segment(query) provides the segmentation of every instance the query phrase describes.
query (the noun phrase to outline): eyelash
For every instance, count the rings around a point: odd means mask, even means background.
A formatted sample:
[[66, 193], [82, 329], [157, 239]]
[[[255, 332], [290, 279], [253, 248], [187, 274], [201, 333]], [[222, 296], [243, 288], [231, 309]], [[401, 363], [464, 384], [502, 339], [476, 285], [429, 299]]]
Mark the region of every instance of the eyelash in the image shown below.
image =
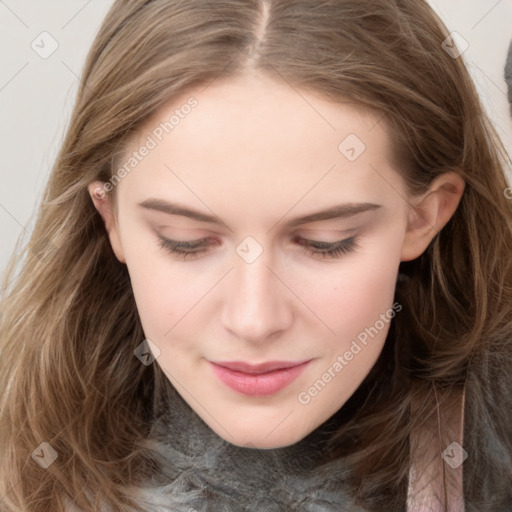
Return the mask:
[[[300, 240], [299, 244], [303, 247], [306, 252], [314, 256], [319, 256], [323, 259], [327, 258], [334, 259], [339, 258], [343, 255], [353, 252], [358, 246], [356, 237], [350, 237], [346, 239], [332, 243], [309, 240], [298, 237], [295, 240]], [[207, 249], [201, 246], [205, 239], [192, 242], [186, 242], [171, 240], [159, 236], [159, 246], [171, 253], [176, 254], [185, 259], [195, 255], [203, 254]], [[194, 249], [194, 247], [199, 247], [199, 249]], [[312, 250], [312, 248], [321, 250]]]

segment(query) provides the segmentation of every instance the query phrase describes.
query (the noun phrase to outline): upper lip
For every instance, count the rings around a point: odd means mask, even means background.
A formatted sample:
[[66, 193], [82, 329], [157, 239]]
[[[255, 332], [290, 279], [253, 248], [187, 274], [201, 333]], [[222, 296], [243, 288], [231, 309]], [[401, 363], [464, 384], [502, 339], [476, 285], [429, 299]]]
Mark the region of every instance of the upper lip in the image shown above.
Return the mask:
[[291, 368], [307, 362], [309, 360], [304, 360], [300, 361], [271, 361], [258, 364], [251, 364], [240, 361], [226, 361], [214, 362], [214, 364], [233, 370], [251, 374], [258, 374], [268, 372], [279, 369]]

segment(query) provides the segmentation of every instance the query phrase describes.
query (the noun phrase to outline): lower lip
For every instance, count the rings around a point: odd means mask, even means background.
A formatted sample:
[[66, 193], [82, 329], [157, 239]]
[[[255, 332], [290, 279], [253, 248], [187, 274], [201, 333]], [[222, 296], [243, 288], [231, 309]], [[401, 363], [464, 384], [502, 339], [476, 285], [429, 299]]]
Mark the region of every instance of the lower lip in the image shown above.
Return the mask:
[[280, 369], [260, 374], [249, 374], [233, 370], [211, 363], [212, 368], [217, 377], [225, 384], [234, 390], [246, 395], [255, 396], [262, 396], [271, 395], [279, 391], [284, 388], [300, 376], [310, 361], [308, 361], [299, 365], [284, 369]]

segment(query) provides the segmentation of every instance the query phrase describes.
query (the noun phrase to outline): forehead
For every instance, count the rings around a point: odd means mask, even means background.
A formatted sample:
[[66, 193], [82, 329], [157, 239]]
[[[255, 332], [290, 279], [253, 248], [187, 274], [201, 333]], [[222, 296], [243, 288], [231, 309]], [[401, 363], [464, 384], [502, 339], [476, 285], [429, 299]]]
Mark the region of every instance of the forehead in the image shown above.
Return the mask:
[[[371, 138], [388, 138], [384, 128], [373, 132], [380, 120], [376, 115], [344, 98], [335, 102], [325, 99], [318, 93], [300, 90], [283, 80], [270, 78], [265, 75], [245, 75], [215, 81], [208, 85], [187, 91], [174, 97], [160, 108], [139, 130], [139, 135], [143, 136], [159, 124], [168, 121], [184, 107], [188, 113], [174, 116], [172, 131], [165, 135], [177, 142], [194, 139], [210, 145], [225, 146], [231, 141], [245, 140], [248, 149], [263, 144], [267, 145], [293, 147], [295, 153], [312, 149], [330, 150], [333, 146], [337, 151], [338, 143], [348, 134], [353, 133], [363, 140]], [[188, 109], [187, 102], [192, 96], [197, 102], [197, 106]], [[303, 149], [297, 145], [297, 140], [309, 142]], [[387, 145], [388, 140], [378, 140]], [[224, 135], [230, 135], [229, 139], [224, 139]]]
[[[125, 160], [151, 138], [153, 147], [121, 184], [130, 194], [140, 197], [143, 192], [154, 195], [179, 190], [188, 196], [205, 197], [214, 193], [230, 200], [236, 195], [245, 195], [247, 206], [261, 204], [262, 198], [270, 202], [274, 196], [278, 201], [288, 197], [290, 202], [300, 198], [305, 208], [310, 200], [313, 207], [320, 195], [328, 199], [352, 201], [362, 194], [361, 200], [376, 200], [386, 193], [384, 184], [400, 178], [390, 165], [390, 138], [385, 124], [375, 115], [346, 100], [332, 102], [315, 93], [299, 90], [282, 80], [271, 79], [262, 75], [244, 75], [234, 78], [215, 81], [208, 86], [189, 90], [175, 97], [164, 105], [139, 128], [130, 142]], [[190, 107], [190, 98], [194, 98], [194, 106]]]

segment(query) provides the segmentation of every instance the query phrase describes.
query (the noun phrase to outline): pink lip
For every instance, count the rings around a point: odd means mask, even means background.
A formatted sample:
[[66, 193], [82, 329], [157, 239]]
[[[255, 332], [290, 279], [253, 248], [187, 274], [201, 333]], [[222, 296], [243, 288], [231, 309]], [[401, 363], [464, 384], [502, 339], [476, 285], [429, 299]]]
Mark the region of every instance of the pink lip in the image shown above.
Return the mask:
[[275, 361], [256, 365], [240, 362], [222, 362], [216, 363], [210, 362], [213, 370], [217, 377], [225, 384], [236, 391], [247, 395], [256, 396], [261, 396], [273, 394], [284, 388], [297, 378], [305, 369], [311, 360], [293, 362]]

